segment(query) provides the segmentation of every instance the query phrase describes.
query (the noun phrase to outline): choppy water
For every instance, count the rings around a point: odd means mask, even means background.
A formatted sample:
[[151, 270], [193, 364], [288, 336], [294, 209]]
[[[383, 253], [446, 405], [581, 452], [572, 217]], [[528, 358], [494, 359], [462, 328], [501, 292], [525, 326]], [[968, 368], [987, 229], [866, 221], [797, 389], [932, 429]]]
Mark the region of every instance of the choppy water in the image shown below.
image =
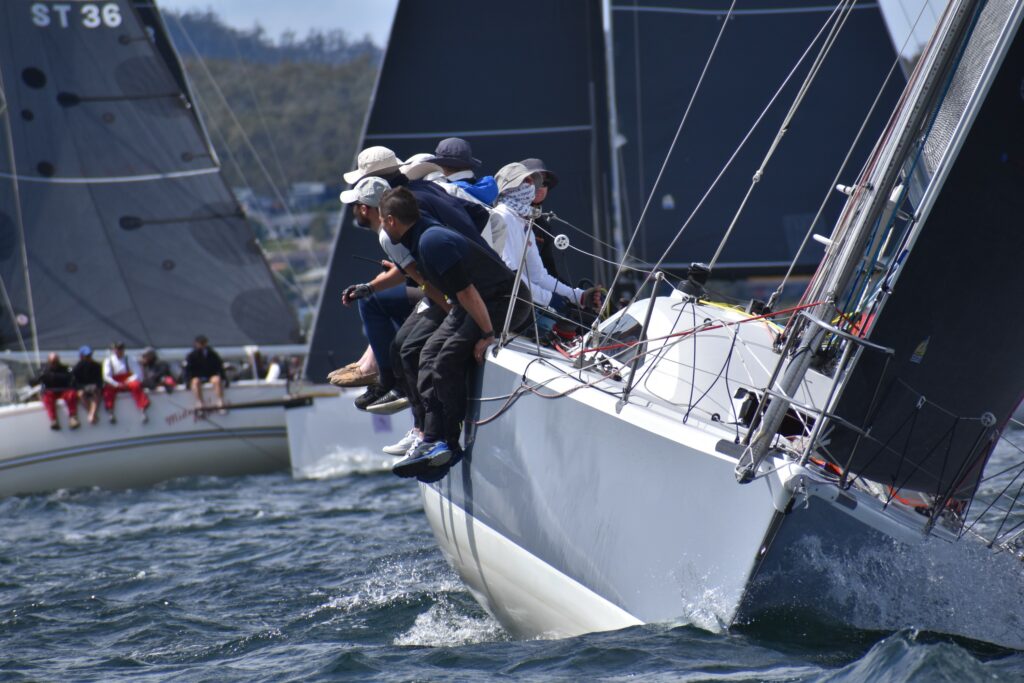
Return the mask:
[[820, 630], [714, 634], [689, 626], [647, 626], [557, 641], [513, 641], [475, 603], [436, 550], [414, 486], [359, 462], [335, 478], [296, 482], [284, 474], [233, 479], [200, 478], [171, 482], [149, 490], [114, 492], [94, 490], [0, 500], [0, 680], [433, 680], [474, 680], [498, 676], [526, 680], [919, 681], [1024, 680], [1024, 656], [916, 632], [881, 633]]

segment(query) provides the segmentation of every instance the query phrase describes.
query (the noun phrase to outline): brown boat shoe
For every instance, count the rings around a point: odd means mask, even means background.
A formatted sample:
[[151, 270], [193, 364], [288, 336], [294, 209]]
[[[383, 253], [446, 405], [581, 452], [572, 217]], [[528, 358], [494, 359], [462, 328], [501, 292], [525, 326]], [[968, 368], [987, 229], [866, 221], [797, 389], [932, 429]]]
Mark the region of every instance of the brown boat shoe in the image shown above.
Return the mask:
[[329, 379], [330, 384], [341, 387], [357, 387], [368, 386], [376, 383], [378, 376], [378, 372], [374, 371], [369, 373], [364, 373], [358, 366], [353, 368], [345, 368], [340, 371], [336, 371], [335, 375]]
[[350, 363], [345, 366], [336, 369], [327, 374], [327, 380], [332, 382], [334, 378], [344, 372], [358, 367], [359, 365], [358, 361], [356, 362]]

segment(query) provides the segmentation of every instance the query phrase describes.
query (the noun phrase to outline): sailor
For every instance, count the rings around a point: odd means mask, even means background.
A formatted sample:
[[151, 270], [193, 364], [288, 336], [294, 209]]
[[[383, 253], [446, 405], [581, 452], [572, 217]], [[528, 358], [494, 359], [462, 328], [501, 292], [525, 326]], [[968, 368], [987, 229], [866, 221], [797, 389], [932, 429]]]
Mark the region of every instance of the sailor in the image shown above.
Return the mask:
[[[383, 263], [385, 270], [366, 283], [348, 286], [343, 294], [343, 303], [349, 305], [353, 300], [357, 301], [365, 332], [376, 357], [379, 372], [378, 381], [354, 402], [357, 408], [374, 412], [390, 413], [402, 409], [409, 404], [408, 391], [393, 369], [391, 348], [398, 330], [408, 318], [425, 294], [447, 310], [447, 304], [438, 291], [423, 279], [412, 256], [404, 246], [392, 243], [381, 230], [379, 204], [382, 196], [391, 186], [381, 177], [370, 176], [362, 179], [351, 189], [340, 193], [341, 202], [353, 205], [353, 215], [358, 225], [374, 231], [387, 258]], [[424, 289], [405, 287], [407, 276]]]
[[[435, 221], [457, 230], [484, 248], [486, 244], [480, 234], [490, 216], [488, 209], [475, 202], [452, 196], [435, 183], [423, 178], [441, 169], [435, 163], [404, 163], [386, 146], [372, 146], [359, 153], [355, 169], [344, 174], [346, 182], [356, 182], [368, 176], [383, 178], [391, 187], [406, 186], [413, 194], [421, 211]], [[408, 315], [401, 317], [395, 324], [394, 308], [389, 311], [375, 306], [359, 311], [378, 315], [378, 321], [373, 324], [364, 323], [367, 333], [381, 335], [381, 339], [371, 339], [371, 349], [388, 349], [394, 338], [395, 330]], [[332, 373], [331, 383], [340, 386], [366, 386], [374, 383], [366, 381], [371, 368], [365, 352], [360, 360]], [[370, 295], [372, 291], [363, 285], [351, 285], [342, 293], [342, 303], [347, 304]], [[374, 367], [390, 365], [390, 360], [375, 353]], [[376, 405], [385, 395], [381, 394], [366, 404], [380, 410], [384, 410], [383, 405]], [[398, 404], [384, 401], [392, 407]], [[374, 381], [381, 381], [379, 373]]]
[[487, 176], [477, 179], [476, 173], [482, 165], [481, 161], [473, 156], [470, 143], [462, 138], [452, 137], [439, 141], [433, 156], [427, 159], [440, 167], [446, 181], [461, 188], [474, 198], [487, 205], [493, 205], [498, 193], [496, 182], [492, 176]]
[[125, 344], [121, 340], [111, 345], [110, 353], [104, 360], [102, 365], [103, 391], [104, 404], [109, 414], [109, 420], [112, 425], [117, 422], [114, 410], [116, 395], [120, 392], [130, 392], [137, 407], [141, 412], [143, 423], [148, 422], [148, 409], [150, 402], [142, 387], [141, 380], [141, 371], [136, 360], [125, 356]]
[[542, 214], [542, 207], [550, 192], [557, 186], [559, 179], [555, 173], [549, 170], [543, 160], [538, 158], [528, 158], [520, 161], [531, 173], [531, 177], [536, 179], [540, 173], [539, 182], [535, 183], [535, 195], [531, 204], [533, 208], [533, 233], [542, 262], [549, 273], [557, 278], [559, 276], [554, 257], [553, 232], [548, 218]]
[[[601, 308], [600, 291], [596, 288], [586, 290], [572, 287], [551, 275], [543, 264], [528, 222], [534, 214], [533, 202], [538, 188], [543, 182], [543, 173], [533, 173], [521, 163], [515, 162], [501, 168], [495, 176], [499, 189], [499, 193], [494, 212], [496, 218], [500, 218], [503, 227], [495, 229], [492, 221], [492, 236], [494, 248], [500, 253], [503, 261], [513, 271], [523, 268], [521, 275], [523, 282], [528, 288], [534, 302], [551, 309], [559, 316], [565, 316], [570, 305], [595, 310]], [[544, 328], [545, 334], [554, 325], [555, 317], [538, 318], [538, 326]]]
[[101, 389], [104, 384], [101, 364], [93, 359], [93, 349], [86, 344], [79, 348], [79, 360], [72, 369], [80, 399], [86, 408], [88, 423], [95, 425], [98, 421], [98, 411], [100, 403]]
[[[482, 364], [486, 348], [495, 341], [495, 325], [504, 325], [515, 276], [492, 251], [480, 246], [476, 241], [437, 223], [420, 213], [415, 197], [405, 188], [397, 188], [385, 194], [379, 206], [383, 227], [391, 241], [404, 245], [414, 257], [422, 274], [453, 302], [452, 308], [439, 327], [429, 336], [422, 349], [417, 383], [425, 408], [423, 440], [407, 457], [394, 466], [393, 473], [403, 477], [417, 477], [424, 481], [438, 480], [461, 456], [459, 439], [466, 408], [466, 373], [468, 361], [472, 358]], [[525, 300], [514, 308], [511, 326], [517, 329], [529, 318], [529, 296], [524, 292]]]
[[196, 400], [196, 409], [198, 413], [206, 410], [202, 388], [203, 384], [209, 382], [213, 387], [216, 396], [218, 413], [222, 415], [226, 413], [224, 398], [224, 364], [218, 353], [210, 347], [206, 336], [198, 335], [194, 341], [193, 349], [187, 356], [185, 360], [184, 377]]
[[141, 379], [143, 387], [151, 391], [162, 388], [168, 393], [173, 392], [177, 385], [167, 362], [160, 360], [155, 349], [151, 347], [146, 347], [140, 357], [139, 363], [141, 371]]
[[78, 397], [73, 373], [67, 366], [61, 363], [57, 353], [49, 353], [47, 364], [42, 369], [39, 375], [31, 380], [30, 385], [41, 385], [41, 401], [50, 420], [50, 429], [55, 430], [61, 430], [56, 411], [56, 403], [58, 399], [63, 399], [67, 407], [69, 415], [69, 427], [76, 430], [80, 425], [77, 415], [77, 401]]

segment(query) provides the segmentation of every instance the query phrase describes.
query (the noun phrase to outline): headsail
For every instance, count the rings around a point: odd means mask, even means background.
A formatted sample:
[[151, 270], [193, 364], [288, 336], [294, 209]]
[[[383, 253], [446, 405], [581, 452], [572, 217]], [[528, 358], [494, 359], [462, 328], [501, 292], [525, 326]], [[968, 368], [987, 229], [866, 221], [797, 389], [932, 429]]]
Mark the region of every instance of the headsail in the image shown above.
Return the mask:
[[[600, 3], [593, 0], [549, 0], [518, 5], [482, 5], [464, 0], [436, 2], [400, 2], [368, 118], [362, 146], [385, 145], [403, 156], [432, 151], [441, 139], [457, 135], [470, 141], [487, 174], [509, 162], [539, 156], [559, 175], [560, 183], [545, 206], [583, 230], [583, 234], [557, 224], [579, 249], [615, 258], [603, 244], [610, 242], [607, 223], [608, 145], [605, 58]], [[355, 227], [348, 212], [344, 213], [317, 314], [306, 371], [308, 378], [321, 381], [328, 371], [358, 356], [365, 344], [356, 313], [340, 305], [340, 292], [345, 285], [373, 277], [373, 268], [352, 258], [353, 254], [377, 258], [381, 253], [373, 234]], [[595, 276], [595, 261], [570, 250], [562, 277], [576, 279]]]
[[1021, 84], [1024, 77], [1024, 35], [1019, 30], [1021, 10], [1006, 0], [983, 3], [968, 17], [972, 31], [954, 55], [954, 69], [944, 80], [940, 102], [931, 109], [926, 141], [917, 164], [930, 180], [922, 206], [914, 207], [922, 224], [895, 258], [903, 263], [893, 289], [877, 316], [864, 321], [873, 342], [895, 349], [891, 362], [866, 352], [854, 368], [835, 413], [870, 433], [866, 438], [844, 427], [836, 427], [827, 448], [839, 462], [849, 462], [851, 472], [892, 486], [962, 499], [972, 496], [999, 427], [1005, 424], [1022, 395], [1024, 368], [1019, 358], [1024, 342], [1024, 329], [1005, 302], [1024, 290], [1024, 270], [1020, 266], [1024, 237], [1020, 229], [1024, 208], [1024, 137], [1016, 123], [1024, 112]]
[[[715, 270], [718, 275], [784, 271], [794, 257], [818, 207], [897, 55], [876, 2], [863, 2], [853, 10], [783, 143], [741, 218]], [[762, 110], [836, 5], [818, 0], [783, 0], [771, 3], [739, 0], [686, 125], [645, 218], [636, 255], [650, 262], [658, 259]], [[611, 0], [617, 105], [620, 128], [625, 224], [630, 230], [637, 222], [730, 4], [729, 0], [696, 0], [689, 2]], [[809, 65], [805, 62], [767, 117], [756, 130], [666, 261], [679, 266], [711, 258]], [[904, 83], [898, 70], [885, 89], [876, 112], [847, 168], [849, 178], [855, 176]], [[842, 198], [836, 195], [827, 206], [817, 231], [826, 233], [837, 217]], [[799, 265], [808, 271], [821, 259], [821, 247], [813, 244], [803, 252]]]
[[[12, 312], [0, 301], [0, 349], [18, 349], [17, 326], [26, 338], [34, 321], [42, 349], [74, 348], [83, 343], [102, 345], [117, 337], [134, 346], [182, 346], [200, 331], [220, 345], [298, 342], [296, 318], [275, 283], [252, 231], [223, 178], [162, 22], [152, 2], [45, 3], [17, 0], [0, 4], [0, 72], [7, 109], [0, 122], [9, 128], [14, 153], [0, 142], [0, 276], [10, 296]], [[30, 320], [29, 288], [34, 300], [35, 321]], [[29, 272], [22, 267], [22, 234]]]

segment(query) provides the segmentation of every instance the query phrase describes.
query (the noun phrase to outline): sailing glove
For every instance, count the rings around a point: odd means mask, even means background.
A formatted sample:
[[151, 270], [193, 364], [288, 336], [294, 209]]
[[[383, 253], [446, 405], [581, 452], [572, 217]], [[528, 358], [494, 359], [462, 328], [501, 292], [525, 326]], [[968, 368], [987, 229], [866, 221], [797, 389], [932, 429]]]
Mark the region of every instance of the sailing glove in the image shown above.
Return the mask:
[[343, 291], [342, 302], [347, 305], [354, 301], [368, 297], [373, 294], [373, 288], [367, 283], [351, 285]]

